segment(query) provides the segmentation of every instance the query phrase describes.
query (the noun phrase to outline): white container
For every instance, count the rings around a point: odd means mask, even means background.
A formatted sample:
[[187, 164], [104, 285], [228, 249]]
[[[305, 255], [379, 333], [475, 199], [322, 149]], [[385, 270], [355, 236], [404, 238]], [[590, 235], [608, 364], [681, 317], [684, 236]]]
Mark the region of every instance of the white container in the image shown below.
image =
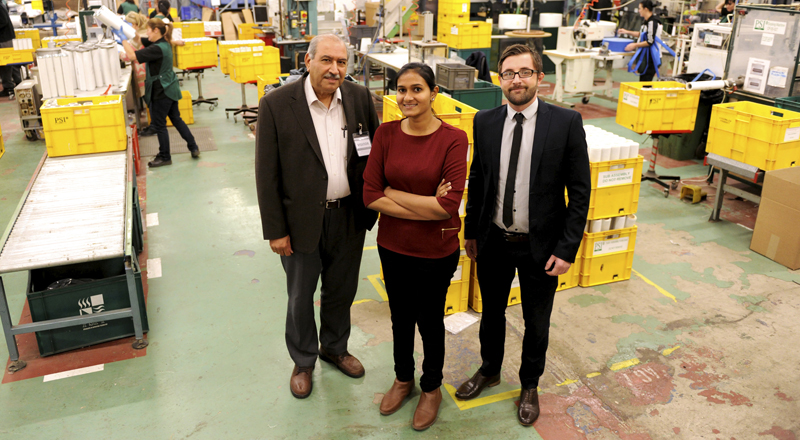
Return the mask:
[[635, 158], [639, 156], [639, 144], [635, 142], [631, 142], [629, 145], [629, 153], [628, 151], [629, 158]]
[[611, 227], [612, 230], [622, 229], [626, 227], [626, 216], [618, 216], [620, 217], [616, 217], [612, 218], [612, 222]]
[[602, 230], [602, 220], [592, 220], [590, 226], [590, 232], [593, 233], [601, 232]]
[[601, 230], [602, 232], [609, 231], [611, 228], [611, 223], [612, 219], [610, 218], [606, 219], [603, 219], [599, 221], [602, 223]]
[[539, 28], [556, 28], [562, 26], [562, 14], [558, 13], [541, 13], [539, 17]]
[[498, 28], [506, 30], [522, 30], [527, 28], [527, 15], [523, 14], [500, 14], [498, 22]]
[[602, 149], [598, 147], [594, 146], [590, 146], [588, 150], [589, 158], [590, 162], [600, 162], [601, 160]]
[[602, 147], [601, 152], [601, 162], [609, 161], [610, 160], [611, 152], [611, 147], [607, 145]]
[[621, 145], [618, 143], [614, 143], [610, 148], [610, 159], [608, 160], [618, 160], [620, 159]]

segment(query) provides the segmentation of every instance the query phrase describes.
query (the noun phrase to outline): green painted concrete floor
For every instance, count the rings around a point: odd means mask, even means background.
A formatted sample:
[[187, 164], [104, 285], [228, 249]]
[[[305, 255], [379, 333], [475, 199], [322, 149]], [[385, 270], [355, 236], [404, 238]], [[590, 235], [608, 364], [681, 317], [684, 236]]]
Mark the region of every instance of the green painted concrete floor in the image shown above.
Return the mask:
[[[368, 277], [380, 271], [374, 231], [368, 234], [356, 304], [352, 307], [353, 327], [349, 350], [363, 361], [368, 373], [361, 379], [350, 379], [327, 364], [316, 364], [313, 395], [304, 401], [293, 398], [287, 388], [292, 365], [284, 345], [285, 283], [280, 261], [261, 238], [254, 182], [254, 140], [248, 128], [225, 118], [222, 108], [240, 106], [239, 87], [216, 70], [206, 73], [204, 94], [220, 97], [220, 109], [195, 108], [195, 124], [212, 127], [219, 151], [204, 152], [198, 162], [183, 154], [173, 156], [173, 166], [146, 171], [146, 212], [159, 214], [159, 225], [147, 228], [148, 259], [161, 258], [163, 277], [149, 279], [150, 344], [144, 357], [106, 364], [103, 371], [49, 382], [36, 378], [0, 385], [0, 438], [234, 439], [464, 438], [625, 439], [797, 439], [800, 433], [800, 386], [796, 342], [800, 336], [800, 274], [748, 250], [752, 231], [732, 222], [708, 223], [709, 206], [685, 203], [646, 184], [641, 188], [637, 240], [631, 280], [592, 288], [571, 288], [556, 295], [547, 368], [541, 382], [542, 415], [533, 429], [520, 427], [515, 418], [520, 341], [523, 330], [520, 307], [510, 307], [503, 383], [467, 405], [445, 395], [438, 422], [424, 434], [410, 428], [416, 397], [393, 416], [380, 416], [377, 405], [394, 378], [388, 305]], [[5, 228], [44, 149], [43, 142], [27, 142], [19, 129], [16, 103], [2, 101], [0, 110], [6, 155], [0, 159], [0, 225]], [[478, 324], [457, 335], [447, 335], [446, 390], [457, 386], [472, 374], [479, 363]], [[3, 276], [15, 323], [23, 308], [26, 273]], [[637, 140], [645, 140], [615, 124], [613, 116], [585, 121]], [[683, 176], [705, 176], [707, 169], [698, 161], [668, 171]], [[615, 80], [632, 80], [626, 72], [615, 72]], [[187, 80], [183, 87], [196, 93], [195, 80]], [[255, 105], [255, 87], [250, 87], [248, 100]], [[597, 100], [598, 106], [613, 109], [615, 104]], [[9, 355], [3, 343], [0, 358]]]

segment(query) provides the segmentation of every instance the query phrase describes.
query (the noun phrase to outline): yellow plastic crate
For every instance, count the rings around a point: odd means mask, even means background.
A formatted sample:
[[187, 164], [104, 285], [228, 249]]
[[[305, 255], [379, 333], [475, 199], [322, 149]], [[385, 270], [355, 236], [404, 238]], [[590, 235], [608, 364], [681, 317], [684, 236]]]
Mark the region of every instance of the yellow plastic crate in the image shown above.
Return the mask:
[[0, 157], [1, 159], [5, 152], [4, 146], [4, 143], [2, 135], [2, 131], [0, 128]]
[[176, 64], [178, 68], [183, 69], [217, 67], [217, 41], [213, 38], [203, 37], [201, 38], [194, 38], [184, 39], [185, 45], [181, 46], [175, 46], [174, 56], [177, 58]]
[[501, 86], [500, 81], [499, 75], [497, 72], [491, 71], [490, 70], [490, 74], [492, 81], [492, 83], [497, 86]]
[[796, 166], [800, 164], [800, 113], [746, 101], [713, 105], [706, 148], [707, 153], [712, 153], [754, 166], [766, 171]]
[[277, 83], [280, 73], [280, 50], [274, 47], [256, 46], [258, 47], [242, 47], [229, 50], [229, 55], [228, 60], [231, 78], [234, 82], [241, 83], [257, 82], [259, 76], [261, 76], [270, 83]]
[[255, 38], [255, 31], [254, 27], [258, 25], [254, 23], [241, 23], [237, 25], [238, 35], [238, 40], [251, 40]]
[[219, 47], [220, 69], [223, 74], [230, 75], [230, 70], [228, 60], [230, 50], [239, 47], [265, 47], [264, 41], [256, 39], [252, 40], [242, 40], [220, 41]]
[[457, 268], [451, 280], [451, 284], [448, 290], [445, 307], [445, 315], [468, 311], [469, 298], [471, 275], [472, 260], [466, 256], [464, 251], [462, 251]]
[[[453, 126], [465, 131], [467, 134], [469, 143], [473, 144], [473, 119], [478, 110], [452, 98], [439, 94], [436, 98], [433, 104], [433, 110], [441, 120]], [[383, 97], [383, 122], [385, 122], [404, 119], [402, 112], [397, 104], [396, 95], [388, 95]]]
[[438, 14], [441, 15], [445, 14], [450, 15], [464, 15], [469, 16], [470, 10], [470, 4], [471, 4], [469, 0], [439, 0], [438, 5]]
[[201, 38], [205, 37], [204, 23], [200, 21], [187, 21], [185, 22], [181, 22], [175, 23], [176, 29], [181, 29], [182, 39], [193, 38]]
[[82, 42], [81, 37], [77, 35], [64, 35], [66, 36], [47, 37], [41, 38], [41, 43], [42, 47], [48, 47], [49, 43], [52, 42], [54, 43], [56, 47], [60, 47], [67, 43], [72, 41], [77, 42]]
[[457, 13], [459, 14], [451, 13], [444, 13], [440, 12], [437, 16], [438, 22], [457, 23], [466, 22], [470, 22], [469, 13]]
[[456, 49], [470, 49], [491, 47], [491, 41], [492, 25], [486, 22], [470, 21], [455, 23], [440, 21], [438, 26], [437, 39], [438, 41]]
[[0, 66], [11, 65], [9, 64], [28, 63], [33, 62], [33, 50], [28, 51], [16, 50], [12, 48], [0, 48]]
[[620, 87], [616, 120], [619, 125], [626, 127], [637, 133], [656, 132], [674, 133], [683, 132], [691, 132], [694, 128], [700, 94], [700, 90], [687, 91], [684, 84], [672, 81], [662, 81], [658, 82], [640, 82], [622, 83]]
[[32, 0], [31, 4], [31, 8], [34, 9], [44, 12], [43, 3], [43, 1], [41, 0]]
[[59, 98], [46, 100], [40, 108], [48, 155], [52, 157], [125, 150], [127, 145], [126, 122], [123, 107], [122, 96], [117, 95], [82, 98]]
[[592, 180], [589, 212], [587, 216], [588, 220], [602, 219], [637, 213], [643, 163], [644, 159], [641, 155], [636, 158], [590, 163]]
[[[187, 125], [191, 125], [194, 123], [193, 114], [193, 109], [191, 93], [189, 91], [183, 90], [182, 93], [182, 99], [178, 102], [181, 118]], [[151, 121], [150, 115], [148, 108], [147, 115], [148, 125]], [[173, 126], [171, 121], [168, 117], [166, 126]]]
[[592, 286], [630, 279], [637, 229], [635, 224], [634, 227], [595, 233], [584, 233], [581, 268], [579, 285], [583, 287]]
[[[478, 281], [476, 263], [472, 263], [472, 276], [470, 280], [469, 307], [478, 313], [482, 312], [482, 299], [480, 291], [480, 286]], [[521, 298], [518, 274], [516, 274], [514, 279], [512, 282], [507, 305], [512, 306], [521, 303]]]
[[272, 84], [277, 84], [280, 80], [281, 77], [287, 77], [289, 74], [280, 74], [276, 79], [271, 76], [261, 75], [257, 75], [258, 98], [259, 102], [264, 95], [264, 86]]
[[30, 38], [32, 40], [33, 50], [41, 48], [41, 39], [40, 34], [38, 29], [16, 29], [15, 32], [15, 38], [20, 39]]

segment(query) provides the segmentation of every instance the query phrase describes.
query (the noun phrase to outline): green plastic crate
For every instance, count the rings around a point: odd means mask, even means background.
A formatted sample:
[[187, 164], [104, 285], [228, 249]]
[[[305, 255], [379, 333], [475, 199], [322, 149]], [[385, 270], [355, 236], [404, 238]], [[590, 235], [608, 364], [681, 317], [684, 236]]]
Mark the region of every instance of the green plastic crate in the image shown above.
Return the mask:
[[479, 110], [495, 108], [501, 105], [503, 96], [502, 89], [498, 86], [488, 82], [480, 80], [475, 80], [474, 89], [458, 90], [450, 90], [440, 86], [440, 90], [450, 95], [455, 100], [466, 104]]
[[[82, 263], [51, 268], [37, 269], [29, 271], [27, 297], [32, 319], [35, 322], [127, 308], [130, 304], [126, 278], [122, 258], [116, 258], [96, 262]], [[46, 356], [134, 335], [133, 320], [124, 318], [58, 329], [35, 332], [41, 356]], [[148, 325], [140, 271], [137, 264], [134, 273], [144, 333], [148, 331]], [[45, 289], [52, 283], [66, 278], [81, 279], [93, 279], [96, 281], [50, 290]]]
[[[450, 56], [456, 55], [461, 58], [465, 60], [474, 52], [478, 51], [483, 52], [486, 57], [487, 64], [490, 60], [491, 48], [485, 48], [463, 49], [457, 49], [450, 47]], [[494, 70], [490, 63], [490, 70]]]
[[796, 112], [800, 112], [800, 96], [791, 96], [793, 97], [776, 98], [775, 101], [776, 107], [783, 109], [785, 109]]

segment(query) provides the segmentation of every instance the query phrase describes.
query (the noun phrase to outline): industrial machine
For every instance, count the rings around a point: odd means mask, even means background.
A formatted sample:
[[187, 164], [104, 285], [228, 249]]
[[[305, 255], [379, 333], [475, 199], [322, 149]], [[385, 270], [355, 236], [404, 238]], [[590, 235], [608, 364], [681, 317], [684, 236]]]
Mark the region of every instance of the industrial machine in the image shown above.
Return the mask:
[[692, 37], [689, 60], [687, 66], [687, 72], [701, 72], [708, 68], [717, 78], [722, 78], [725, 72], [725, 66], [727, 58], [732, 29], [731, 25], [700, 23], [694, 24], [694, 31]]
[[36, 84], [36, 80], [32, 79], [22, 81], [14, 90], [19, 112], [20, 124], [28, 140], [35, 140], [43, 138], [42, 131], [42, 120], [39, 112], [42, 97], [41, 92], [37, 91]]
[[564, 52], [580, 52], [591, 48], [591, 43], [595, 41], [601, 41], [605, 38], [614, 36], [616, 29], [616, 23], [608, 21], [599, 21], [595, 22], [583, 20], [579, 26], [563, 26], [558, 28], [557, 50]]

